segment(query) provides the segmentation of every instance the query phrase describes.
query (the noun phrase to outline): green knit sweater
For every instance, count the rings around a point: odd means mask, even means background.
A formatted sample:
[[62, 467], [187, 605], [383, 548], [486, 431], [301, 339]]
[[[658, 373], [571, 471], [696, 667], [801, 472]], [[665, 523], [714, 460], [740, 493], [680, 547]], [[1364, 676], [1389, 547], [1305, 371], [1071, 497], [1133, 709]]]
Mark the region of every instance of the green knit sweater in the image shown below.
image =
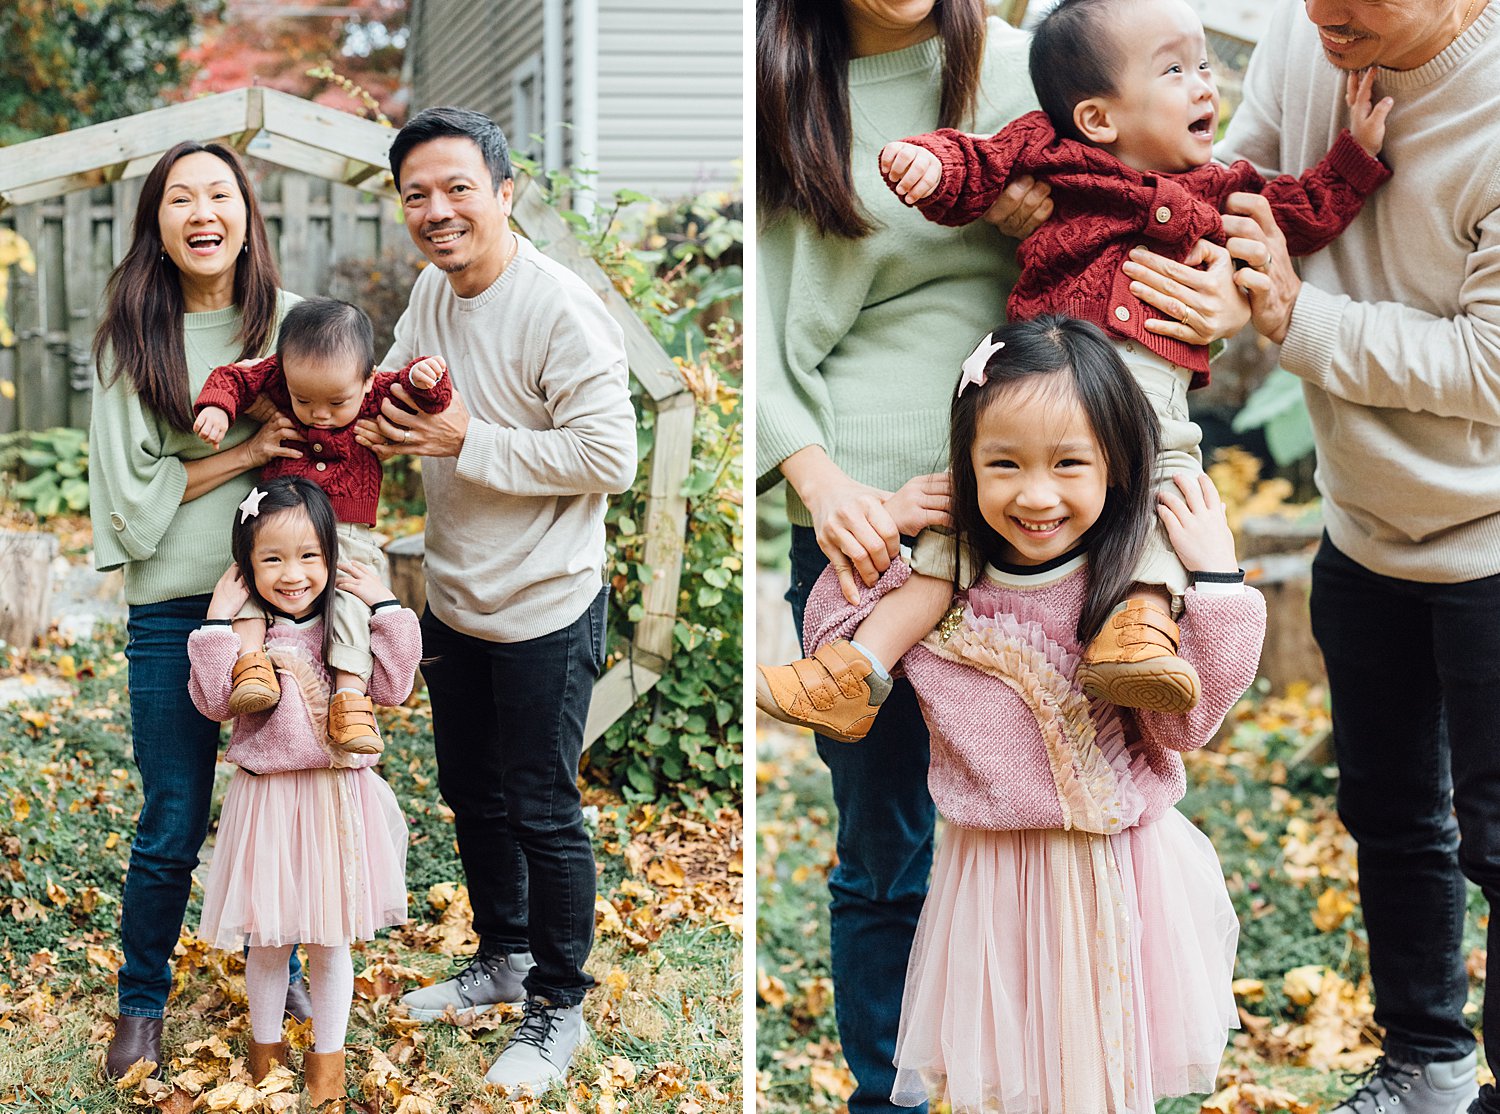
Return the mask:
[[[878, 228], [860, 240], [824, 237], [797, 216], [762, 224], [758, 231], [757, 470], [761, 491], [780, 480], [779, 463], [805, 446], [818, 445], [853, 479], [892, 491], [913, 476], [946, 468], [949, 403], [962, 361], [987, 331], [1004, 322], [1004, 302], [1016, 277], [1015, 243], [982, 221], [960, 229], [940, 227], [903, 205], [882, 182], [876, 157], [884, 143], [936, 128], [941, 74], [941, 40], [936, 37], [904, 50], [851, 60], [848, 79], [853, 132], [852, 163], [855, 192]], [[990, 134], [1037, 105], [1027, 72], [1028, 36], [991, 18], [974, 131]], [[789, 518], [806, 526], [812, 521], [795, 492], [788, 492]]]
[[[90, 430], [90, 495], [95, 567], [102, 571], [124, 566], [126, 604], [139, 605], [210, 592], [230, 563], [232, 514], [253, 485], [255, 473], [246, 471], [188, 503], [181, 502], [188, 481], [183, 461], [210, 456], [215, 450], [189, 431], [178, 431], [144, 406], [133, 387], [121, 377], [105, 388], [95, 379]], [[241, 318], [237, 307], [184, 315], [184, 337], [190, 396], [195, 397], [214, 368], [233, 362], [241, 356], [236, 336]], [[238, 420], [227, 433], [218, 451], [230, 449], [247, 439], [259, 428], [252, 420]], [[282, 291], [277, 318], [299, 298]]]

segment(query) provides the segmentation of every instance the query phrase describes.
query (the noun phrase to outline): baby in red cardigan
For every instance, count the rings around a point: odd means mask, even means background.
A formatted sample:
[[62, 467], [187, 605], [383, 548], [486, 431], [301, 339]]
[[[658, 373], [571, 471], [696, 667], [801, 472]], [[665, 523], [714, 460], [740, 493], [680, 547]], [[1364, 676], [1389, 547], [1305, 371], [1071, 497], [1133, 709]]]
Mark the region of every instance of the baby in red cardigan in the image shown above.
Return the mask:
[[[374, 332], [368, 316], [355, 306], [328, 297], [304, 300], [289, 310], [281, 326], [276, 354], [258, 362], [220, 367], [210, 375], [196, 401], [195, 433], [216, 448], [235, 419], [262, 393], [294, 422], [300, 453], [274, 459], [260, 470], [261, 481], [296, 475], [318, 484], [328, 496], [337, 517], [341, 562], [361, 561], [386, 579], [384, 554], [371, 538], [382, 478], [380, 459], [355, 440], [354, 422], [378, 415], [394, 384], [401, 383], [414, 403], [427, 413], [442, 412], [452, 399], [451, 383], [441, 357], [422, 357], [396, 373], [374, 371]], [[340, 590], [336, 593], [328, 664], [335, 674], [335, 691], [329, 706], [327, 733], [330, 745], [350, 754], [379, 754], [382, 745], [366, 691], [372, 668], [369, 637], [370, 611], [356, 596]], [[233, 623], [242, 651], [234, 667], [229, 710], [235, 716], [264, 711], [279, 701], [279, 681], [264, 648], [268, 614], [249, 602]], [[256, 508], [242, 505], [241, 514], [256, 514]]]
[[[1192, 333], [1192, 324], [1156, 320], [1121, 267], [1138, 246], [1194, 267], [1199, 240], [1225, 241], [1220, 209], [1232, 192], [1264, 193], [1295, 256], [1318, 251], [1353, 221], [1368, 195], [1390, 176], [1379, 159], [1391, 98], [1372, 104], [1374, 70], [1348, 77], [1348, 127], [1323, 161], [1300, 177], [1265, 180], [1246, 161], [1227, 166], [1211, 161], [1220, 105], [1201, 21], [1184, 0], [1062, 0], [1034, 30], [1029, 69], [1043, 110], [1026, 114], [989, 138], [946, 129], [885, 145], [879, 163], [892, 191], [932, 221], [960, 226], [983, 216], [1012, 176], [1030, 175], [1049, 183], [1054, 214], [1017, 247], [1022, 270], [1006, 307], [1012, 322], [1055, 312], [1095, 323], [1109, 335], [1159, 415], [1162, 438], [1156, 478], [1169, 491], [1177, 474], [1201, 475], [1200, 428], [1188, 418], [1186, 391], [1209, 382], [1207, 336], [1192, 344], [1173, 333]], [[1194, 668], [1177, 654], [1176, 616], [1189, 578], [1158, 525], [1136, 570], [1130, 597], [1085, 651], [1080, 676], [1085, 692], [1121, 706], [1177, 713], [1193, 708], [1201, 689]], [[966, 588], [978, 570], [947, 536], [928, 530], [916, 541], [909, 583], [883, 599], [854, 636], [877, 678], [941, 619], [955, 588]], [[768, 714], [849, 742], [864, 737], [874, 711], [862, 694], [839, 694], [810, 658], [791, 666], [762, 668], [757, 703]], [[1026, 527], [1041, 536], [1066, 527], [1051, 510], [1039, 507]], [[984, 366], [982, 350], [966, 362], [962, 385], [973, 380], [968, 365]]]

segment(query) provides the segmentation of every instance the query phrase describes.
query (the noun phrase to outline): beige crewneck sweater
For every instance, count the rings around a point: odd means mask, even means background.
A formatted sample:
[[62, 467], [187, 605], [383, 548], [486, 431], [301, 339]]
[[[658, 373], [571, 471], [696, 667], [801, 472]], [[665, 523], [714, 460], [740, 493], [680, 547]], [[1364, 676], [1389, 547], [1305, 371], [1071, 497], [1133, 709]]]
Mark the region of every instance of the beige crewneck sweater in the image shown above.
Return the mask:
[[[1302, 261], [1302, 289], [1281, 356], [1283, 366], [1302, 378], [1317, 440], [1317, 476], [1330, 538], [1341, 551], [1376, 573], [1422, 582], [1455, 583], [1500, 573], [1500, 158], [1500, 117], [1495, 110], [1500, 78], [1500, 4], [1492, 0], [1462, 34], [1435, 58], [1413, 71], [1379, 70], [1373, 97], [1394, 97], [1381, 157], [1394, 173], [1351, 226], [1327, 249]], [[1325, 60], [1301, 0], [1282, 0], [1247, 74], [1244, 102], [1233, 118], [1218, 156], [1247, 158], [1264, 173], [1299, 173], [1320, 159], [1347, 119], [1343, 74]]]
[[419, 275], [383, 366], [398, 369], [419, 354], [438, 354], [447, 361], [454, 386], [472, 418], [458, 458], [423, 457], [422, 476], [428, 507], [425, 548], [428, 603], [434, 615], [455, 630], [491, 641], [516, 643], [567, 627], [583, 613], [602, 587], [606, 497], [629, 488], [636, 471], [636, 429], [621, 332], [597, 296], [579, 279], [519, 236], [516, 256], [492, 285], [472, 299], [457, 296], [440, 268], [428, 265]]

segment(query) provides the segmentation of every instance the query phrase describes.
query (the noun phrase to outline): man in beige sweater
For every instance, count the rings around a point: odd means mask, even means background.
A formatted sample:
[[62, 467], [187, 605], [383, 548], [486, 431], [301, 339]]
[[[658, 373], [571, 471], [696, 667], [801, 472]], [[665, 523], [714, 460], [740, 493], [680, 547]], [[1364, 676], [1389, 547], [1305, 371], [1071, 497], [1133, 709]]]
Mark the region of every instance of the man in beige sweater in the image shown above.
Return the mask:
[[[1314, 566], [1312, 613], [1331, 683], [1341, 817], [1359, 844], [1360, 889], [1385, 1056], [1337, 1113], [1500, 1111], [1500, 1101], [1488, 1085], [1476, 1099], [1474, 1037], [1464, 1012], [1469, 983], [1464, 964], [1465, 876], [1482, 888], [1493, 909], [1500, 892], [1500, 160], [1500, 121], [1493, 104], [1500, 70], [1500, 5], [1486, 0], [1282, 0], [1247, 75], [1245, 96], [1222, 146], [1265, 171], [1298, 173], [1318, 159], [1347, 117], [1345, 75], [1377, 65], [1374, 96], [1394, 98], [1383, 156], [1394, 175], [1341, 237], [1294, 272], [1262, 199], [1241, 195], [1226, 229], [1267, 245], [1248, 260], [1262, 270], [1242, 272], [1258, 331], [1282, 345], [1281, 364], [1302, 379], [1315, 430], [1327, 532]], [[1500, 941], [1492, 941], [1483, 1020], [1486, 1035], [1500, 1034]], [[1490, 1066], [1500, 1068], [1500, 1039], [1488, 1041]]]
[[526, 1016], [485, 1078], [493, 1084], [540, 1089], [563, 1078], [584, 1031], [580, 1002], [593, 982], [583, 969], [593, 938], [595, 869], [576, 782], [591, 689], [603, 664], [606, 590], [603, 586], [606, 496], [628, 489], [636, 470], [636, 430], [621, 332], [591, 289], [508, 227], [513, 183], [506, 137], [486, 116], [459, 108], [433, 108], [416, 115], [398, 134], [389, 155], [410, 235], [432, 265], [420, 273], [384, 364], [400, 367], [416, 352], [443, 356], [452, 375], [453, 403], [442, 415], [409, 414], [387, 403], [383, 418], [361, 435], [384, 457], [400, 451], [425, 456], [427, 607], [421, 623], [441, 793], [451, 809], [481, 944], [472, 962], [452, 979], [406, 995], [411, 1015], [427, 1020], [524, 1000]]

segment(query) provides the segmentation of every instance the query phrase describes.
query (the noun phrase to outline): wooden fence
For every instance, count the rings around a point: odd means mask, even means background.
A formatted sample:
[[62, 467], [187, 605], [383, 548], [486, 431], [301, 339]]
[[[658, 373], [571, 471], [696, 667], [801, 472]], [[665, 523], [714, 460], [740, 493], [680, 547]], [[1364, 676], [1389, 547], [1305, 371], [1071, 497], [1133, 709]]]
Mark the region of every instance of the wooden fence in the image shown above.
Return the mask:
[[[6, 315], [16, 336], [15, 346], [0, 349], [0, 383], [13, 383], [15, 392], [0, 391], [0, 431], [88, 425], [93, 367], [91, 347], [105, 281], [127, 247], [142, 178], [135, 178], [7, 210], [0, 218], [0, 226], [11, 227], [32, 246], [38, 266], [33, 276], [12, 267]], [[251, 158], [250, 169], [285, 288], [305, 296], [327, 292], [332, 268], [342, 260], [372, 259], [391, 246], [417, 254], [391, 201], [312, 175], [267, 168]]]

